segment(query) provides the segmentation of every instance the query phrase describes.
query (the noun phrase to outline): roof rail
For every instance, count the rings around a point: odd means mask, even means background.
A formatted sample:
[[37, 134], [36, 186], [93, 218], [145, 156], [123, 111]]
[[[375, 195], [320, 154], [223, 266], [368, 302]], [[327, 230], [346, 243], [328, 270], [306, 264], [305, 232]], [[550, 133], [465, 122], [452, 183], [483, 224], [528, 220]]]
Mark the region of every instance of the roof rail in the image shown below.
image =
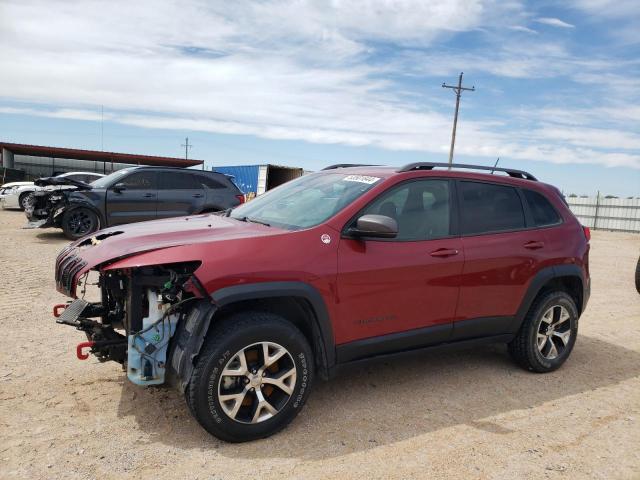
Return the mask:
[[398, 172], [406, 172], [414, 170], [431, 170], [435, 168], [460, 168], [464, 169], [487, 170], [492, 172], [499, 171], [507, 173], [509, 176], [533, 181], [537, 181], [537, 178], [531, 174], [525, 171], [515, 169], [498, 167], [464, 164], [458, 164], [454, 163], [452, 164], [436, 162], [419, 162], [405, 165], [398, 170]]
[[328, 166], [322, 169], [323, 171], [325, 170], [329, 170], [341, 168], [357, 167], [370, 166], [375, 166], [377, 165], [367, 164], [348, 164], [344, 163], [346, 164], [336, 164]]

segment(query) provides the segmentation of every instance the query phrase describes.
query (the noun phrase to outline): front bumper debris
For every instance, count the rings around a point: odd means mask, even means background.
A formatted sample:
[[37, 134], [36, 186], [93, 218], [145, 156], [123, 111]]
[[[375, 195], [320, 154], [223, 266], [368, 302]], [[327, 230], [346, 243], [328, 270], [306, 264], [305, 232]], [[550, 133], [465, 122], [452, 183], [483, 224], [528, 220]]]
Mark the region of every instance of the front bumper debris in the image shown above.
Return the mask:
[[38, 220], [30, 221], [23, 227], [21, 228], [26, 229], [32, 229], [44, 227], [47, 222], [47, 219], [41, 219], [43, 220]]

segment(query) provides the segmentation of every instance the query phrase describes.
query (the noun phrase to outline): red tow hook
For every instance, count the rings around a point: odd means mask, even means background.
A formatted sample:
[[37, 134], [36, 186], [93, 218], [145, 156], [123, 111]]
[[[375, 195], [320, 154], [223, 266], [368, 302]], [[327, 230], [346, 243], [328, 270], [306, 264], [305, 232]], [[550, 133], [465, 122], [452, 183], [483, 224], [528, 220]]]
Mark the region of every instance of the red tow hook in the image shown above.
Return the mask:
[[86, 341], [88, 342], [83, 342], [78, 344], [76, 350], [77, 358], [80, 360], [85, 360], [89, 357], [89, 353], [83, 353], [83, 348], [90, 348], [94, 346], [96, 342], [92, 341]]
[[70, 305], [68, 304], [57, 304], [53, 306], [53, 314], [55, 318], [59, 318], [62, 314], [62, 312]]

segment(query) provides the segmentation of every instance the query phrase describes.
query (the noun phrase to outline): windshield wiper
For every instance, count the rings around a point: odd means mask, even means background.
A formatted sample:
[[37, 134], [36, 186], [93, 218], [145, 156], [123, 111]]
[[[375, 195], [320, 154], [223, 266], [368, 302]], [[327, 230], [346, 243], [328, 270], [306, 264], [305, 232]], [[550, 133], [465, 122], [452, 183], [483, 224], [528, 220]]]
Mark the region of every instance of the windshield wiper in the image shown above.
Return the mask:
[[246, 216], [242, 216], [240, 217], [231, 217], [234, 218], [240, 221], [254, 223], [259, 224], [270, 227], [271, 226], [269, 223], [258, 220], [254, 218], [250, 218]]

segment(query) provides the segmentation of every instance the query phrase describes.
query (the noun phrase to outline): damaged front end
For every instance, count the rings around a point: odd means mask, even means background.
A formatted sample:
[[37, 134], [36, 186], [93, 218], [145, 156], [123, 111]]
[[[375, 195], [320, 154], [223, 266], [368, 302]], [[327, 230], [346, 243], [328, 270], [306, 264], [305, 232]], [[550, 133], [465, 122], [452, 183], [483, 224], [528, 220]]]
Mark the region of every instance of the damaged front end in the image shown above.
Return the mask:
[[42, 191], [37, 191], [31, 194], [25, 207], [25, 212], [28, 222], [25, 228], [36, 228], [59, 227], [61, 219], [63, 214], [69, 206], [68, 194], [64, 191], [60, 190], [44, 190]]
[[39, 187], [45, 187], [45, 190], [37, 190], [31, 194], [25, 207], [25, 213], [28, 219], [28, 223], [24, 228], [30, 229], [35, 228], [60, 227], [60, 225], [63, 213], [69, 208], [73, 192], [92, 191], [92, 185], [66, 177], [44, 177], [35, 181], [34, 184]]
[[[208, 321], [213, 308], [193, 273], [201, 262], [188, 262], [117, 269], [97, 268], [98, 276], [97, 282], [88, 284], [89, 274], [86, 262], [78, 253], [76, 248], [68, 247], [59, 256], [56, 263], [56, 282], [59, 291], [74, 298], [77, 288], [82, 289], [81, 297], [67, 304], [54, 306], [54, 314], [58, 323], [72, 326], [86, 334], [88, 341], [78, 345], [77, 356], [82, 359], [88, 357], [82, 349], [86, 348], [102, 362], [111, 360], [120, 363], [126, 369], [129, 380], [138, 385], [162, 385], [168, 378], [168, 357], [173, 359], [173, 378], [182, 387], [179, 378], [187, 366], [179, 345], [174, 346], [169, 357], [170, 341], [179, 325], [182, 330]], [[90, 302], [84, 299], [84, 294], [88, 286], [98, 286], [100, 301]]]

